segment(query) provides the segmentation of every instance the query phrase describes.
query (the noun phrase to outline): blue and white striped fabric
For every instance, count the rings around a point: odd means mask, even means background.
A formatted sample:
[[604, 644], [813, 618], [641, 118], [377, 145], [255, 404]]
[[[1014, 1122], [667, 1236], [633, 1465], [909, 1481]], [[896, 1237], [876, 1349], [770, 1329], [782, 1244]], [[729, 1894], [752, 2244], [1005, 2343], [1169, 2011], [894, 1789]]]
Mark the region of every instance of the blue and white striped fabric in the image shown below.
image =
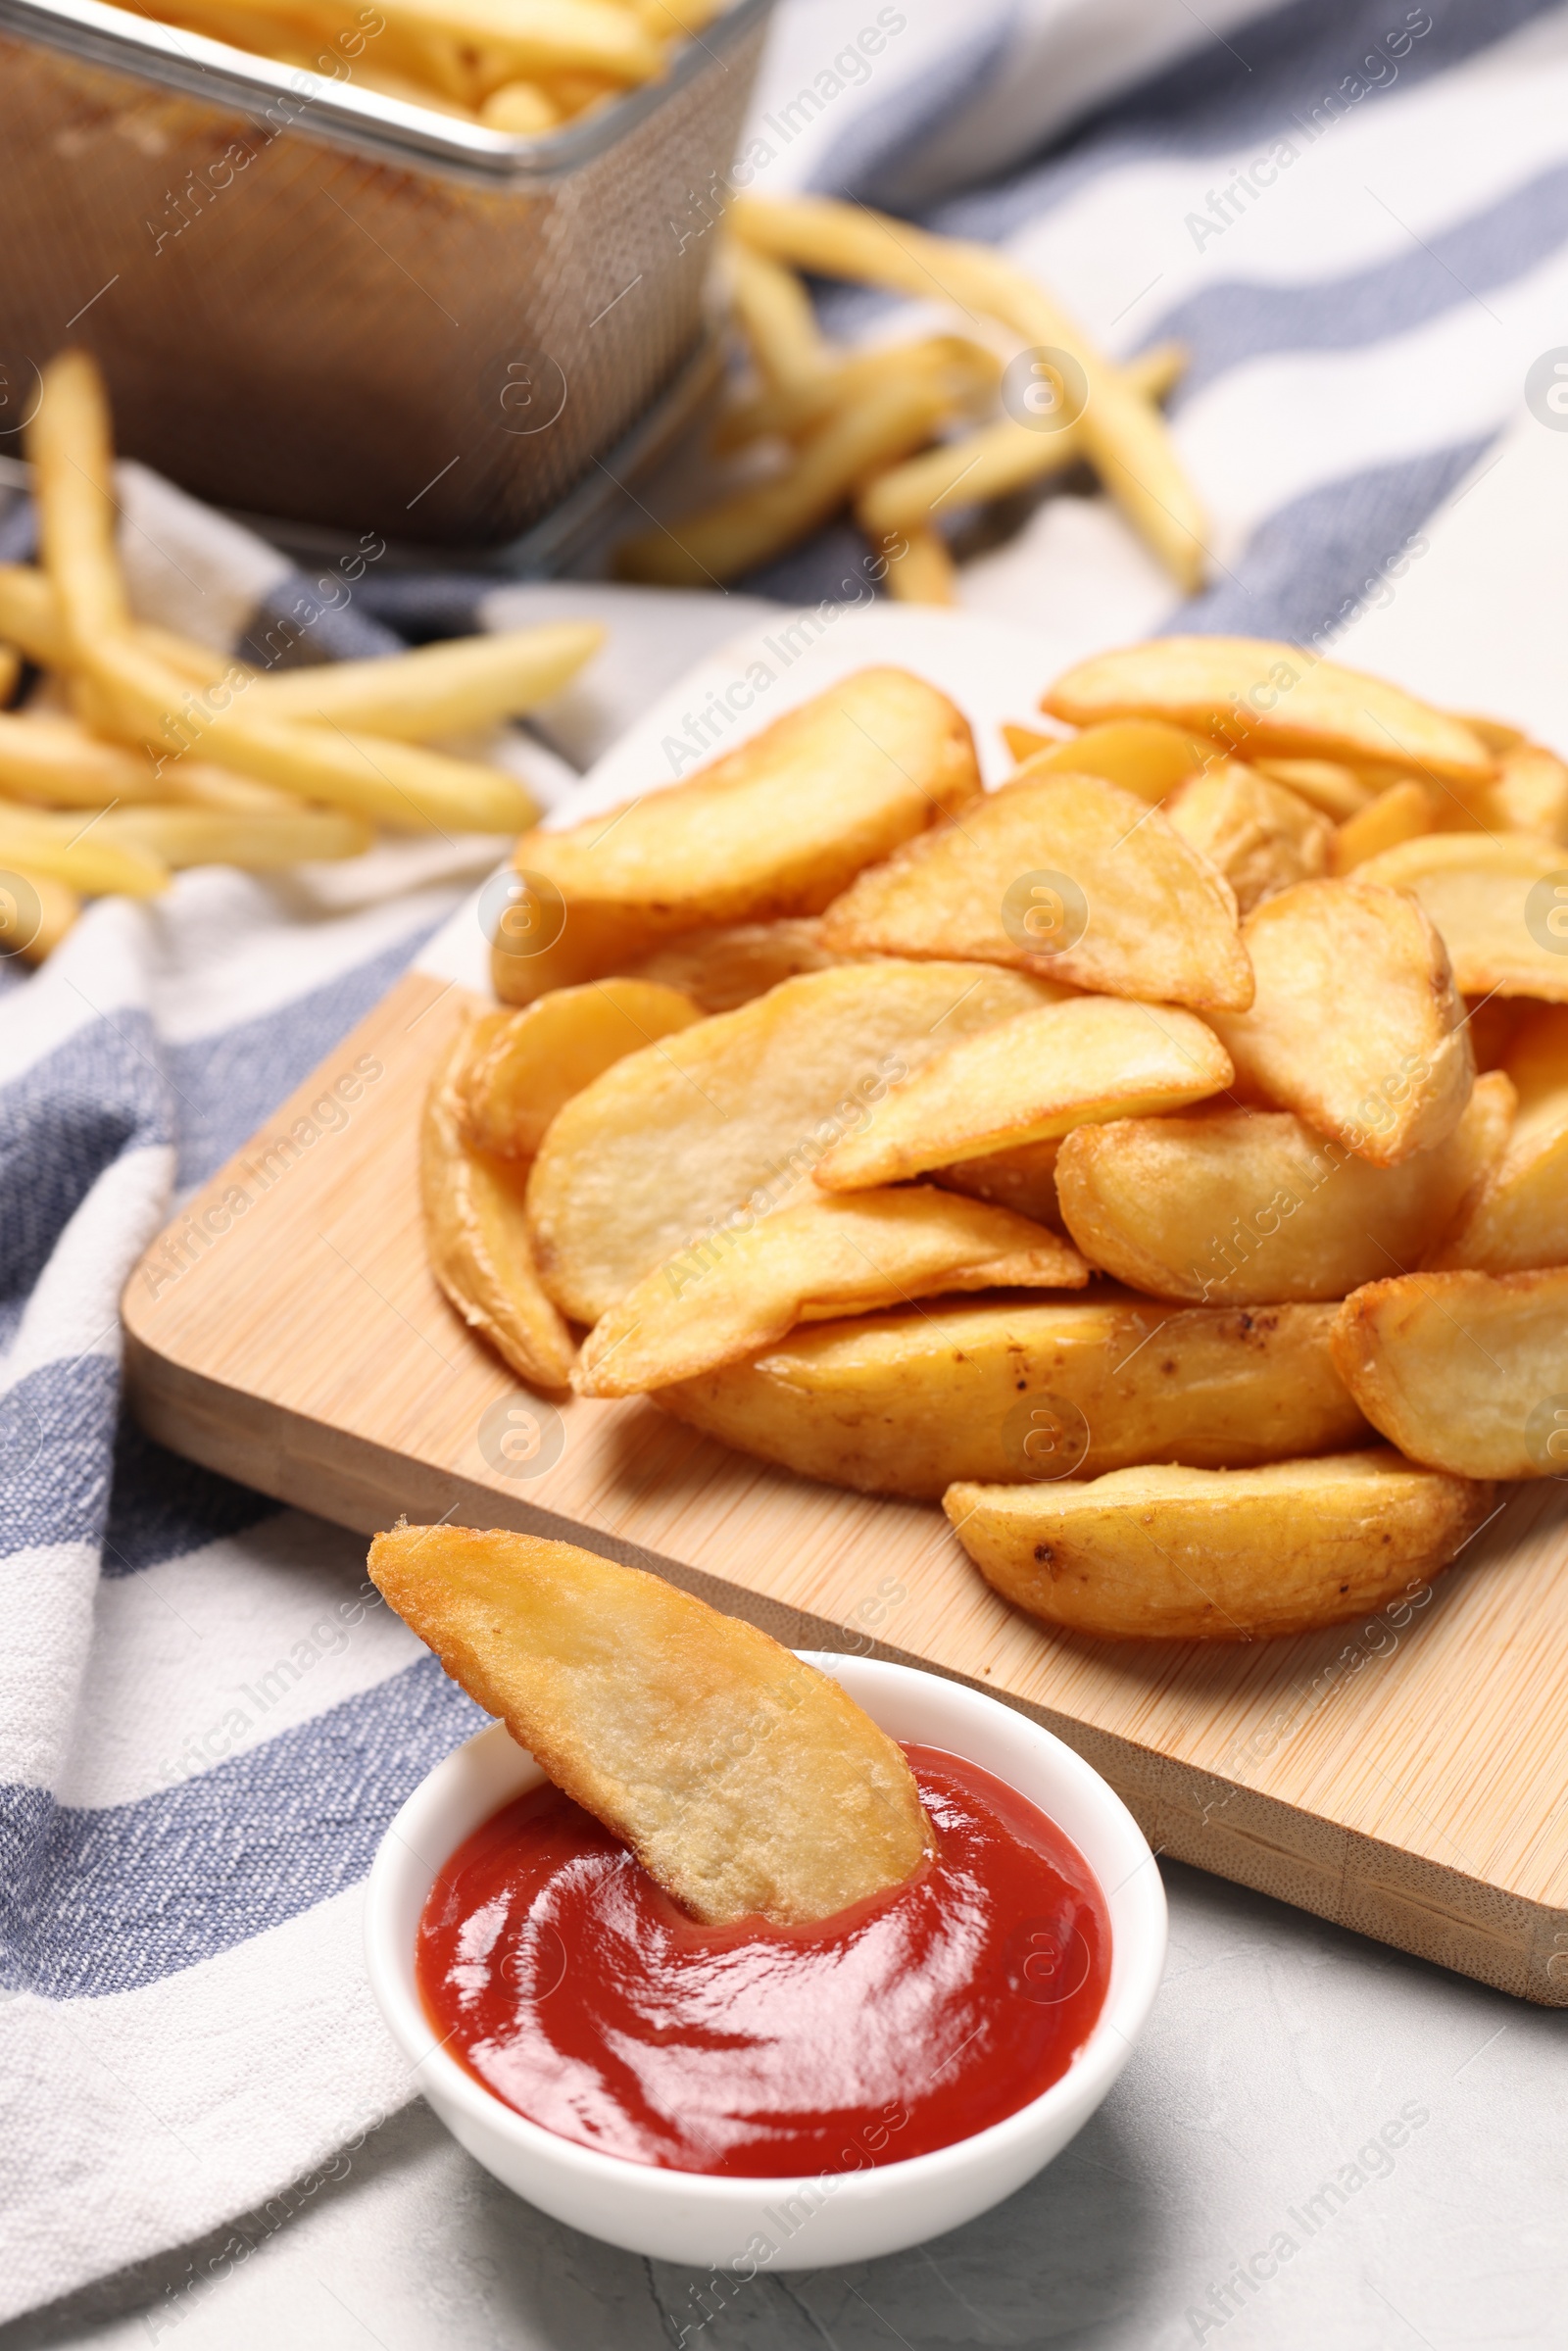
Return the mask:
[[[372, 2014], [358, 1953], [358, 1895], [376, 1837], [409, 1788], [477, 1715], [366, 1588], [360, 1543], [174, 1460], [119, 1420], [117, 1296], [127, 1269], [181, 1192], [210, 1173], [389, 985], [481, 866], [485, 846], [463, 843], [269, 882], [204, 870], [152, 906], [101, 903], [40, 974], [0, 973], [0, 1897], [6, 1962], [0, 2016], [1, 2317], [310, 2182], [338, 2147], [407, 2096], [406, 2080]], [[756, 177], [896, 201], [941, 227], [1006, 242], [1118, 353], [1179, 333], [1194, 353], [1175, 429], [1216, 521], [1217, 580], [1180, 624], [1311, 636], [1385, 590], [1386, 568], [1514, 409], [1531, 360], [1568, 337], [1568, 11], [1512, 0], [1305, 0], [1282, 11], [1207, 0], [1205, 28], [1181, 0], [981, 0], [862, 9], [866, 24], [904, 19], [866, 76], [833, 68], [850, 21], [841, 0], [795, 0], [749, 136], [804, 122]], [[580, 767], [682, 668], [759, 615], [745, 596], [672, 598], [580, 584], [494, 590], [367, 574], [354, 612], [411, 636], [588, 607], [612, 618], [612, 652], [552, 716], [555, 745]], [[1101, 501], [1074, 493], [1044, 498], [1017, 538], [965, 567], [964, 601], [1038, 630], [1052, 660], [1173, 622], [1170, 593]], [[231, 539], [228, 610], [204, 627], [144, 570], [135, 591], [146, 612], [231, 642], [281, 580]], [[832, 536], [752, 587], [790, 597], [838, 593], [846, 551]], [[834, 291], [824, 304], [846, 332], [888, 332], [893, 306]], [[1026, 160], [1086, 102], [1102, 108], [1041, 160]]]

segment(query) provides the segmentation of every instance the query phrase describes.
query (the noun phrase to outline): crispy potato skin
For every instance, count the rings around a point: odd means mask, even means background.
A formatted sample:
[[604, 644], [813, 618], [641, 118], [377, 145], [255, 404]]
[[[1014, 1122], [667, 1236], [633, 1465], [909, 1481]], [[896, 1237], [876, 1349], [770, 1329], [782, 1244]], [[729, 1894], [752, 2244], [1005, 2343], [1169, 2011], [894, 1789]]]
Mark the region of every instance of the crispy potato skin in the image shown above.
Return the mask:
[[1492, 1510], [1493, 1487], [1418, 1468], [1392, 1451], [1379, 1448], [1307, 1461], [1279, 1461], [1252, 1471], [1212, 1472], [1169, 1467], [1131, 1469], [1083, 1484], [1020, 1487], [956, 1484], [944, 1505], [966, 1551], [1002, 1595], [1048, 1623], [1076, 1633], [1111, 1640], [1250, 1641], [1303, 1633], [1372, 1611], [1447, 1564]]
[[[1543, 1005], [1527, 1015], [1504, 1046], [1504, 1069], [1517, 1090], [1518, 1105], [1505, 1150], [1487, 1182], [1479, 1187], [1452, 1231], [1425, 1262], [1435, 1268], [1480, 1270], [1497, 1274], [1568, 1264], [1568, 1005]], [[1521, 1000], [1496, 1001], [1516, 1016], [1526, 1009]]]
[[881, 960], [801, 975], [733, 1012], [713, 1017], [621, 1061], [565, 1104], [546, 1138], [529, 1182], [529, 1215], [541, 1279], [564, 1313], [592, 1324], [652, 1268], [706, 1247], [739, 1217], [776, 1207], [842, 1135], [859, 1126], [890, 1084], [954, 1040], [1055, 998], [1051, 984], [983, 966]]
[[809, 1196], [734, 1235], [713, 1261], [697, 1258], [654, 1269], [594, 1326], [573, 1372], [573, 1385], [584, 1395], [617, 1397], [658, 1389], [748, 1357], [803, 1321], [819, 1320], [939, 1293], [1010, 1287], [1082, 1288], [1090, 1270], [1068, 1242], [1007, 1210], [929, 1186], [914, 1185], [838, 1197]]
[[[1143, 798], [1106, 779], [1059, 770], [1047, 754], [1025, 763], [1003, 787], [963, 813], [962, 821], [912, 839], [883, 864], [864, 871], [823, 917], [822, 938], [840, 953], [968, 958], [1032, 971], [1078, 989], [1191, 1007], [1245, 1009], [1252, 1001], [1252, 982], [1230, 884]], [[1083, 902], [1066, 920], [1065, 943], [1038, 953], [1029, 944], [1028, 920], [1047, 907], [1020, 907], [1009, 928], [1009, 894], [1036, 874], [1062, 876]]]
[[1495, 1071], [1478, 1080], [1460, 1123], [1442, 1144], [1390, 1167], [1375, 1167], [1290, 1113], [1225, 1108], [1081, 1128], [1063, 1141], [1055, 1166], [1057, 1196], [1066, 1227], [1090, 1261], [1152, 1297], [1246, 1304], [1341, 1298], [1360, 1283], [1380, 1278], [1390, 1264], [1418, 1263], [1483, 1190], [1505, 1151], [1514, 1097], [1511, 1081]]
[[1329, 869], [1335, 830], [1330, 820], [1294, 791], [1236, 760], [1225, 760], [1190, 777], [1165, 803], [1165, 811], [1174, 828], [1216, 866], [1233, 888], [1241, 915], [1248, 915], [1262, 900], [1304, 879], [1322, 877]]
[[702, 1015], [697, 1005], [673, 989], [644, 981], [614, 978], [550, 994], [518, 1011], [481, 1016], [470, 1035], [469, 1048], [456, 1079], [467, 1138], [476, 1148], [515, 1160], [532, 1158], [562, 1104], [624, 1055], [693, 1024]]
[[420, 1188], [429, 1263], [439, 1286], [466, 1323], [488, 1341], [515, 1374], [531, 1386], [559, 1390], [568, 1384], [575, 1349], [566, 1324], [538, 1282], [528, 1237], [523, 1175], [514, 1163], [467, 1147], [463, 1135], [461, 1099], [456, 1081], [466, 1060], [468, 1038], [464, 1036], [428, 1093], [420, 1135]]
[[659, 1578], [564, 1543], [514, 1533], [402, 1525], [371, 1543], [368, 1573], [391, 1605], [436, 1653], [447, 1673], [529, 1750], [559, 1787], [627, 1841], [656, 1881], [698, 1919], [717, 1926], [760, 1915], [777, 1924], [812, 1923], [908, 1879], [934, 1848], [912, 1777], [902, 1750], [829, 1679], [754, 1627], [722, 1614]]
[[516, 843], [514, 865], [553, 884], [565, 906], [564, 929], [544, 955], [527, 955], [496, 950], [493, 982], [503, 1002], [524, 1003], [553, 988], [622, 970], [655, 953], [663, 942], [701, 927], [745, 924], [818, 914], [861, 869], [979, 796], [981, 781], [967, 723], [947, 697], [906, 671], [884, 666], [849, 677], [683, 782], [568, 828], [528, 832]]
[[1537, 938], [1528, 918], [1532, 888], [1563, 869], [1563, 852], [1556, 840], [1507, 833], [1490, 839], [1485, 833], [1444, 832], [1405, 842], [1367, 861], [1356, 877], [1412, 894], [1445, 941], [1459, 990], [1471, 997], [1497, 995], [1568, 1002], [1568, 958]]
[[1057, 679], [1041, 703], [1047, 712], [1079, 727], [1125, 715], [1157, 718], [1216, 739], [1243, 757], [1386, 762], [1393, 759], [1459, 783], [1488, 783], [1495, 772], [1495, 760], [1471, 724], [1418, 701], [1396, 686], [1280, 642], [1212, 636], [1172, 636], [1092, 657]]
[[1476, 1271], [1440, 1271], [1372, 1282], [1353, 1293], [1341, 1306], [1330, 1337], [1335, 1365], [1369, 1421], [1411, 1458], [1465, 1477], [1524, 1480], [1562, 1476], [1568, 1469], [1568, 1267], [1494, 1275]]
[[804, 1328], [752, 1361], [659, 1392], [654, 1399], [673, 1416], [745, 1451], [832, 1485], [934, 1500], [956, 1479], [1011, 1482], [1059, 1466], [1089, 1477], [1152, 1459], [1208, 1467], [1248, 1467], [1277, 1456], [1343, 1448], [1370, 1435], [1328, 1355], [1332, 1305], [1284, 1305], [1264, 1309], [1172, 1308], [1114, 1293], [1108, 1298], [945, 1306]]
[[1083, 1123], [1183, 1106], [1229, 1087], [1235, 1070], [1211, 1029], [1195, 1015], [1170, 1006], [1154, 1007], [1106, 997], [1081, 996], [1016, 1017], [946, 1050], [889, 1093], [862, 1131], [840, 1142], [812, 1171], [817, 1186], [846, 1194], [873, 1185], [895, 1183], [942, 1164], [1051, 1140]]
[[1385, 1167], [1439, 1143], [1455, 1127], [1469, 1100], [1475, 1065], [1463, 1008], [1442, 938], [1406, 894], [1356, 879], [1303, 882], [1263, 902], [1242, 927], [1256, 981], [1256, 996], [1245, 1014], [1215, 1013], [1212, 1024], [1233, 1058], [1240, 1083]]

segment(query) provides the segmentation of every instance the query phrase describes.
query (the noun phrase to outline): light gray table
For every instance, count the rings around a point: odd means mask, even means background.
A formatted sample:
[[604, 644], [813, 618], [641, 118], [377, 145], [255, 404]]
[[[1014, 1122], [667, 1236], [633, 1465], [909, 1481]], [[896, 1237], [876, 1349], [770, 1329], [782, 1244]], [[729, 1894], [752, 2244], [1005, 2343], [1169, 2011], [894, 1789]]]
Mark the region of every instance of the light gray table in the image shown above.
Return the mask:
[[253, 2219], [254, 2255], [199, 2296], [178, 2291], [229, 2232], [144, 2265], [0, 2330], [0, 2351], [77, 2345], [107, 2351], [172, 2342], [188, 2351], [976, 2351], [982, 2346], [1050, 2344], [1074, 2351], [1165, 2351], [1223, 2342], [1225, 2351], [1494, 2351], [1568, 2346], [1568, 2042], [1563, 2013], [1539, 2010], [1181, 1866], [1164, 1864], [1173, 1927], [1166, 1981], [1147, 2036], [1103, 2108], [1054, 2165], [998, 2211], [930, 2245], [860, 2268], [761, 2278], [705, 2325], [698, 2275], [612, 2250], [537, 2215], [483, 2174], [419, 2104], [389, 2121], [354, 2157], [347, 2177], [270, 2235]]

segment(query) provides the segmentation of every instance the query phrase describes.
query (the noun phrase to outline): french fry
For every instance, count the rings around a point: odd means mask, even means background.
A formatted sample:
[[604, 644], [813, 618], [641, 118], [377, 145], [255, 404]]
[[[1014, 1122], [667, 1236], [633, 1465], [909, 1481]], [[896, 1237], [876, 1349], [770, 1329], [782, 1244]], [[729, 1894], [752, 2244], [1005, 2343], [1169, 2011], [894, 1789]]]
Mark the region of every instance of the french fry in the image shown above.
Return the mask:
[[716, 585], [762, 564], [831, 518], [868, 477], [921, 445], [954, 404], [953, 389], [940, 373], [914, 371], [881, 383], [855, 402], [833, 412], [800, 447], [796, 463], [781, 476], [734, 493], [708, 508], [625, 540], [615, 554], [616, 574], [626, 580], [676, 586]]
[[898, 534], [883, 545], [882, 552], [887, 562], [886, 586], [893, 601], [950, 607], [957, 603], [956, 570], [944, 539], [932, 528], [924, 527]]
[[1434, 794], [1413, 778], [1407, 778], [1389, 787], [1339, 826], [1334, 840], [1332, 869], [1338, 876], [1348, 874], [1388, 849], [1434, 831], [1441, 813]]
[[824, 915], [824, 943], [842, 953], [970, 958], [1032, 970], [1076, 987], [1202, 1009], [1250, 1004], [1253, 980], [1238, 930], [1235, 897], [1226, 881], [1144, 800], [1100, 777], [1036, 769], [1033, 761], [947, 827], [914, 837], [883, 863], [865, 870]]
[[[36, 665], [57, 670], [70, 668], [73, 659], [53, 583], [46, 571], [20, 563], [0, 565], [0, 638], [10, 638]], [[212, 684], [240, 666], [233, 659], [154, 624], [136, 622], [131, 632], [144, 649], [192, 683]]]
[[607, 631], [597, 622], [565, 622], [435, 644], [381, 659], [324, 663], [261, 677], [247, 687], [241, 706], [247, 720], [253, 714], [270, 723], [283, 720], [415, 741], [476, 730], [532, 709], [564, 686], [602, 645]]
[[104, 815], [96, 835], [153, 857], [171, 869], [224, 863], [243, 870], [266, 871], [309, 861], [343, 859], [365, 854], [373, 844], [373, 832], [364, 821], [339, 811], [296, 807], [290, 809], [242, 811], [161, 805], [114, 809]]
[[[1054, 432], [1042, 432], [1009, 419], [992, 423], [890, 468], [861, 492], [856, 518], [874, 541], [894, 532], [910, 532], [926, 524], [935, 510], [951, 501], [958, 507], [987, 503], [1082, 462], [1086, 454], [1082, 418]], [[1124, 378], [1139, 396], [1152, 403], [1163, 399], [1183, 373], [1188, 356], [1182, 346], [1170, 342], [1125, 365]]]
[[1241, 1469], [1279, 1457], [1344, 1448], [1366, 1440], [1367, 1426], [1334, 1369], [1327, 1344], [1337, 1305], [1172, 1308], [1097, 1285], [1088, 1298], [921, 1306], [856, 1320], [803, 1326], [756, 1358], [656, 1393], [653, 1400], [679, 1420], [744, 1451], [809, 1477], [852, 1489], [934, 1501], [956, 1479], [1007, 1482], [1091, 1476], [1148, 1461]]
[[833, 1198], [814, 1197], [765, 1215], [735, 1235], [716, 1263], [673, 1280], [662, 1265], [637, 1283], [591, 1330], [571, 1377], [579, 1394], [625, 1397], [691, 1379], [753, 1355], [802, 1322], [839, 1317], [941, 1293], [999, 1288], [1071, 1289], [1085, 1286], [1090, 1270], [1066, 1241], [1013, 1213], [932, 1187], [918, 1185]]
[[1454, 1229], [1425, 1263], [1440, 1269], [1473, 1269], [1497, 1274], [1568, 1264], [1568, 1006], [1547, 1005], [1531, 1012], [1506, 1051], [1503, 1067], [1517, 1094], [1517, 1108], [1503, 1154]]
[[676, 990], [646, 981], [612, 978], [544, 996], [520, 1011], [483, 1016], [475, 1025], [455, 1081], [466, 1141], [477, 1149], [511, 1160], [531, 1160], [562, 1105], [624, 1055], [691, 1025], [702, 1016], [699, 1007]]
[[1490, 783], [1496, 770], [1496, 759], [1468, 725], [1389, 684], [1287, 645], [1268, 641], [1211, 636], [1162, 638], [1093, 658], [1058, 678], [1043, 700], [1042, 709], [1071, 724], [1086, 727], [1102, 719], [1130, 716], [1155, 717], [1214, 738], [1255, 765], [1260, 758], [1305, 758], [1348, 762], [1396, 760], [1463, 786]]
[[14, 646], [0, 642], [0, 710], [11, 704], [22, 677], [23, 656]]
[[732, 297], [753, 355], [770, 392], [788, 396], [828, 391], [840, 373], [841, 364], [818, 330], [809, 297], [796, 272], [740, 244], [731, 244], [726, 256]]
[[1157, 1297], [1244, 1305], [1336, 1298], [1394, 1268], [1417, 1264], [1484, 1190], [1506, 1148], [1515, 1094], [1506, 1075], [1492, 1073], [1478, 1080], [1463, 1117], [1447, 1139], [1390, 1167], [1374, 1166], [1287, 1113], [1216, 1109], [1080, 1128], [1063, 1142], [1054, 1166], [1057, 1197], [1066, 1228], [1089, 1260], [1136, 1289]]
[[1238, 760], [1219, 760], [1180, 785], [1163, 805], [1173, 828], [1212, 862], [1230, 884], [1243, 917], [1269, 897], [1300, 881], [1322, 877], [1329, 869], [1336, 837], [1329, 819], [1287, 787], [1260, 775]]
[[1330, 1338], [1336, 1367], [1370, 1423], [1413, 1459], [1463, 1477], [1528, 1480], [1562, 1476], [1568, 1468], [1568, 1267], [1494, 1275], [1479, 1271], [1425, 1272], [1370, 1283], [1344, 1300]]
[[1225, 759], [1214, 743], [1159, 721], [1133, 718], [1105, 722], [1062, 739], [1043, 736], [1029, 729], [1007, 726], [1003, 731], [1020, 763], [1027, 761], [1034, 775], [1061, 772], [1096, 775], [1119, 785], [1157, 807], [1184, 781]]
[[537, 81], [517, 79], [508, 81], [490, 93], [479, 110], [479, 118], [487, 127], [514, 135], [540, 136], [558, 125], [563, 119], [562, 111]]
[[986, 247], [938, 237], [856, 206], [808, 196], [777, 200], [743, 194], [731, 205], [730, 227], [756, 249], [797, 267], [885, 286], [923, 301], [940, 293], [963, 310], [982, 310], [1013, 330], [1025, 345], [1067, 353], [1083, 372], [1087, 397], [1079, 421], [1086, 453], [1131, 520], [1185, 589], [1196, 590], [1206, 570], [1204, 520], [1191, 485], [1178, 463], [1164, 421], [1032, 278], [1001, 253]]
[[[402, 62], [434, 76], [454, 97], [481, 96], [510, 80], [584, 72], [615, 86], [643, 83], [660, 73], [663, 52], [630, 10], [602, 0], [387, 0], [381, 36]], [[309, 20], [318, 37], [355, 28], [359, 19], [349, 0], [315, 0]], [[299, 23], [295, 0], [246, 0], [252, 14], [277, 23], [285, 37]], [[457, 50], [474, 67], [482, 61], [477, 89], [466, 75], [458, 87], [441, 70], [443, 54]], [[199, 20], [209, 0], [177, 0], [183, 14]]]
[[1124, 1469], [1085, 1484], [1017, 1487], [957, 1483], [943, 1499], [959, 1541], [994, 1588], [1026, 1611], [1064, 1630], [1104, 1639], [1249, 1641], [1301, 1633], [1377, 1610], [1405, 1589], [1445, 1567], [1482, 1526], [1492, 1507], [1492, 1487], [1427, 1470], [1379, 1448], [1233, 1472], [1164, 1466]]
[[1513, 833], [1494, 838], [1468, 833], [1441, 833], [1404, 843], [1370, 860], [1358, 870], [1357, 879], [1412, 894], [1444, 939], [1460, 991], [1469, 996], [1528, 996], [1551, 1002], [1568, 1001], [1568, 855], [1555, 843]]
[[923, 338], [913, 343], [879, 346], [845, 356], [824, 345], [825, 360], [820, 369], [790, 379], [772, 378], [760, 391], [722, 414], [713, 431], [712, 447], [723, 454], [765, 438], [797, 439], [818, 426], [832, 412], [862, 398], [866, 391], [911, 370], [942, 373], [952, 385], [956, 408], [995, 390], [1001, 374], [1001, 362], [987, 347], [968, 338], [950, 334]]
[[169, 874], [166, 865], [142, 850], [101, 838], [102, 824], [83, 824], [76, 813], [66, 816], [0, 803], [0, 868], [42, 875], [84, 895], [119, 894], [139, 897], [155, 896], [168, 886]]
[[80, 899], [75, 891], [46, 872], [23, 870], [0, 875], [0, 957], [15, 955], [31, 964], [43, 961], [62, 941], [80, 914]]
[[517, 843], [514, 862], [532, 892], [554, 893], [554, 938], [532, 921], [520, 939], [503, 923], [494, 942], [493, 977], [497, 995], [514, 1004], [638, 962], [666, 938], [698, 928], [817, 913], [858, 871], [941, 816], [976, 800], [981, 782], [968, 727], [951, 701], [906, 671], [875, 667], [851, 676], [681, 783], [571, 827], [528, 833]]
[[647, 1273], [663, 1266], [676, 1289], [725, 1253], [733, 1235], [802, 1186], [833, 1141], [861, 1121], [891, 1081], [956, 1039], [1052, 998], [1050, 986], [1015, 973], [959, 964], [882, 959], [802, 975], [736, 1010], [708, 1019], [619, 1061], [564, 1105], [545, 1138], [528, 1183], [529, 1218], [540, 1276], [551, 1296], [571, 1318], [592, 1324]]
[[1252, 1005], [1244, 1013], [1215, 1012], [1213, 1023], [1244, 1083], [1377, 1165], [1388, 1165], [1441, 1141], [1456, 1124], [1470, 1096], [1475, 1067], [1468, 1030], [1443, 940], [1412, 899], [1359, 874], [1353, 879], [1304, 881], [1264, 901], [1244, 923], [1242, 935], [1257, 984]]
[[538, 1282], [525, 1216], [524, 1176], [514, 1164], [468, 1146], [463, 1134], [463, 1106], [457, 1084], [470, 1046], [464, 1035], [432, 1084], [425, 1104], [420, 1137], [420, 1189], [429, 1263], [440, 1288], [468, 1327], [481, 1334], [524, 1383], [549, 1390], [563, 1390], [568, 1381], [574, 1349], [567, 1326]]
[[116, 802], [150, 802], [166, 796], [150, 761], [136, 752], [99, 740], [73, 718], [52, 715], [23, 716], [0, 711], [0, 794], [47, 808], [100, 808]]
[[99, 640], [128, 635], [130, 619], [114, 540], [113, 442], [107, 396], [95, 363], [83, 352], [73, 349], [61, 353], [43, 369], [39, 400], [29, 426], [26, 445], [33, 465], [42, 562], [57, 593], [60, 623], [73, 660], [85, 666]]
[[402, 1525], [374, 1539], [368, 1563], [374, 1584], [484, 1711], [499, 1717], [559, 1787], [624, 1839], [653, 1878], [698, 1920], [715, 1927], [761, 1915], [777, 1925], [810, 1924], [904, 1882], [933, 1851], [933, 1841], [905, 1754], [833, 1682], [756, 1628], [718, 1612], [655, 1576], [565, 1544], [519, 1534]]
[[858, 1192], [869, 1186], [892, 1184], [952, 1162], [1057, 1138], [1083, 1124], [1182, 1107], [1230, 1086], [1234, 1073], [1229, 1057], [1204, 1022], [1179, 1010], [1086, 995], [1024, 1013], [949, 1047], [889, 1092], [862, 1129], [839, 1142], [812, 1171], [817, 1185], [832, 1192]]

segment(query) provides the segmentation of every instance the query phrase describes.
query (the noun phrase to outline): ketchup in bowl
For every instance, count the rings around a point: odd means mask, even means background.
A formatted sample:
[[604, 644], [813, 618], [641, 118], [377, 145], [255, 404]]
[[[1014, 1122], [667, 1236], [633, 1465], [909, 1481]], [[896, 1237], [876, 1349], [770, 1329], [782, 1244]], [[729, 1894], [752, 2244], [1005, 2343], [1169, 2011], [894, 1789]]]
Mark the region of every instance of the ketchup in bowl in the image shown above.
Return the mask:
[[698, 1925], [662, 1892], [619, 1840], [551, 1785], [536, 1788], [496, 1814], [454, 1852], [428, 1898], [417, 1933], [416, 1979], [433, 2029], [485, 2087], [528, 2119], [578, 2144], [639, 2164], [736, 2177], [802, 2175], [890, 2163], [949, 2145], [1011, 2115], [1059, 2079], [1087, 2040], [1106, 1995], [1111, 1940], [1105, 1899], [1081, 1854], [1042, 1812], [984, 1769], [940, 1749], [905, 1744], [937, 1842], [937, 1856], [909, 1882], [812, 1927], [776, 1928], [760, 1919], [721, 1929]]

